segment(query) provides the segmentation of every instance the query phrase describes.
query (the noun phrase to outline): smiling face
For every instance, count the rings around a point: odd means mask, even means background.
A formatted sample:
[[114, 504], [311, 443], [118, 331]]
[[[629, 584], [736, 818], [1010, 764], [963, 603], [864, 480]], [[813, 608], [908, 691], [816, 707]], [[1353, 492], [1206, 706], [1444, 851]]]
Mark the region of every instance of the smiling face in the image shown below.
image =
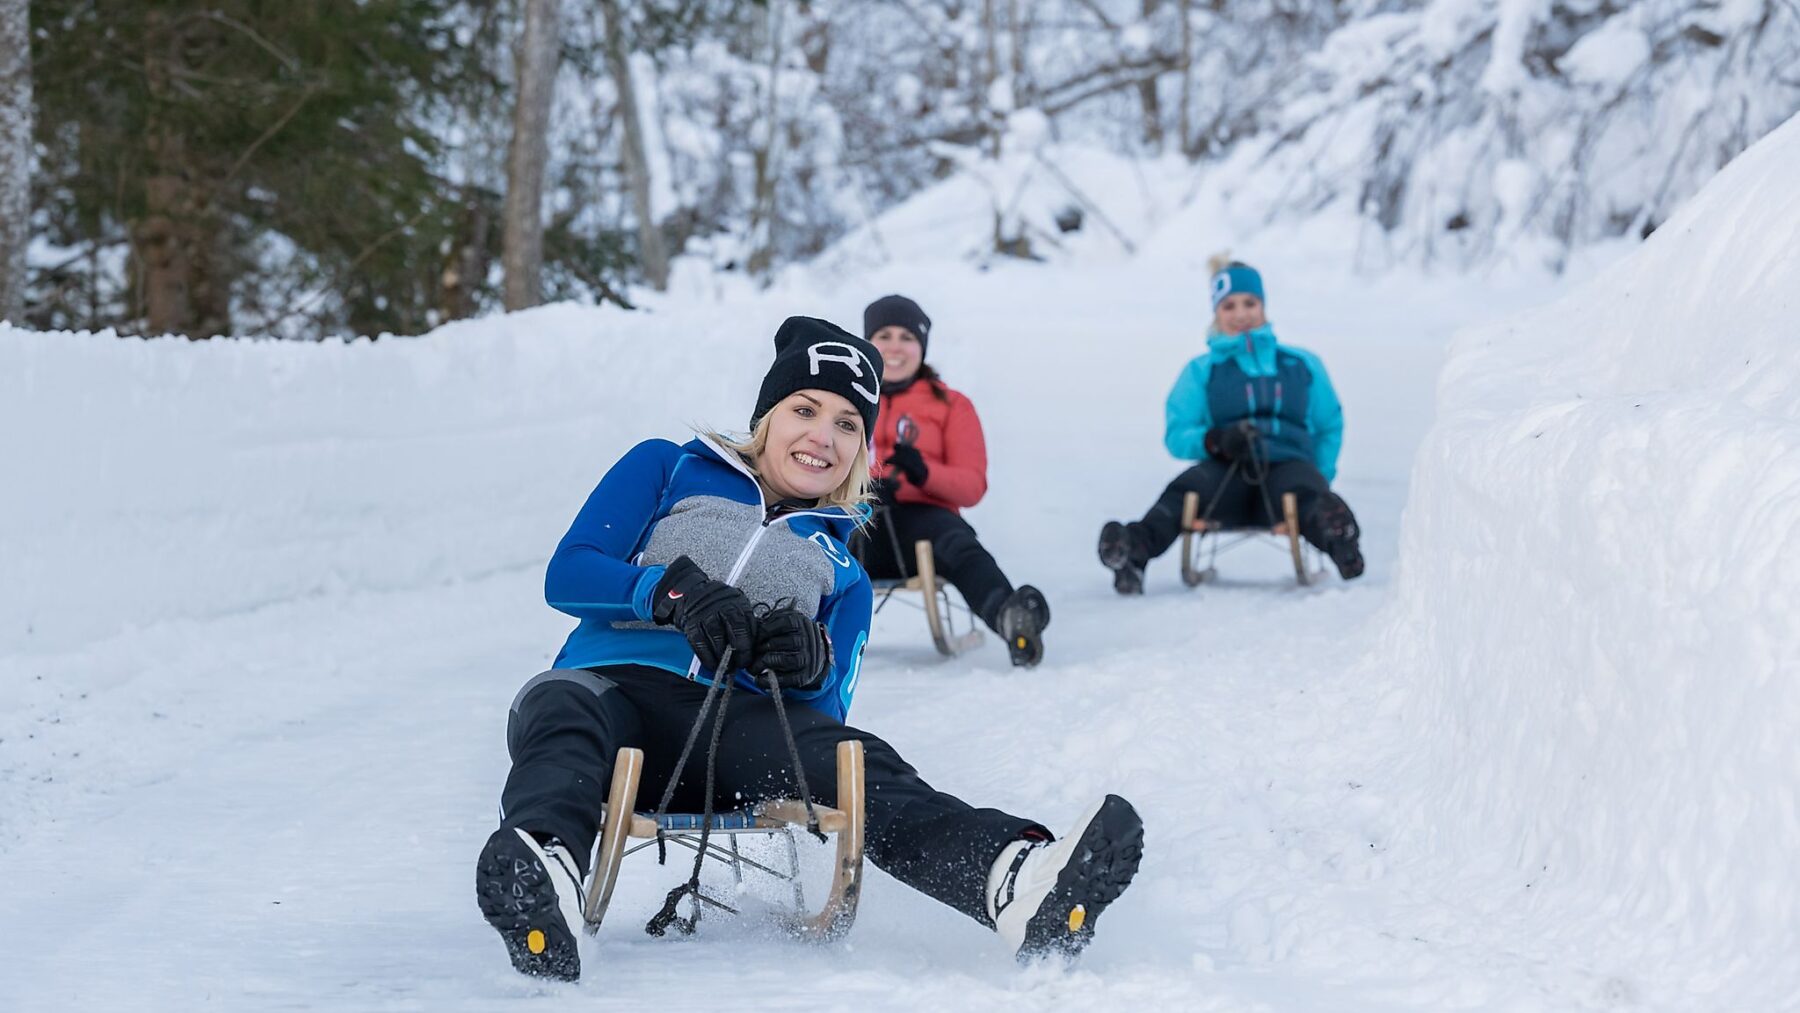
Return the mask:
[[866, 442], [861, 416], [853, 404], [841, 395], [816, 389], [798, 391], [777, 403], [767, 414], [768, 434], [764, 448], [753, 464], [757, 472], [775, 498], [817, 500], [829, 496], [844, 483]]
[[1215, 326], [1221, 334], [1232, 336], [1261, 327], [1267, 320], [1261, 299], [1247, 293], [1233, 293], [1222, 300], [1215, 311]]
[[884, 361], [884, 382], [890, 384], [904, 384], [916, 374], [922, 362], [923, 348], [917, 336], [906, 328], [898, 325], [888, 325], [876, 331], [869, 339], [881, 353]]

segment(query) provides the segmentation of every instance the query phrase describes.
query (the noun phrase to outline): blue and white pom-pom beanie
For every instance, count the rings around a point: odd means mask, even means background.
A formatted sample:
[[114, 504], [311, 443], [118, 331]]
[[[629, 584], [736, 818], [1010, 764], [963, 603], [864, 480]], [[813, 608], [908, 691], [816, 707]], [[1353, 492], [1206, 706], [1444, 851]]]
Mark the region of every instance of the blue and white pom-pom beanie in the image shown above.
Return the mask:
[[1212, 276], [1211, 283], [1211, 305], [1214, 312], [1226, 297], [1235, 293], [1246, 293], [1254, 296], [1261, 302], [1266, 303], [1261, 275], [1255, 269], [1246, 264], [1234, 261]]

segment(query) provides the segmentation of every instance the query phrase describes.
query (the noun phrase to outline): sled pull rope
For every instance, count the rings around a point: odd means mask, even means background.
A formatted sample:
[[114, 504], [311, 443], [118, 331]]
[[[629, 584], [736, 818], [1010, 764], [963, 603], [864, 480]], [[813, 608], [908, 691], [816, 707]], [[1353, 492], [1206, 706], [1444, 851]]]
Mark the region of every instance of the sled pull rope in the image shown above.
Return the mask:
[[785, 738], [799, 790], [807, 815], [807, 831], [823, 844], [827, 839], [822, 831], [797, 748], [797, 743], [786, 714], [780, 685], [774, 671], [765, 670], [769, 693]]
[[[699, 884], [712, 827], [717, 755], [726, 711], [735, 678], [719, 674], [731, 672], [732, 649], [726, 647], [712, 681], [656, 812], [659, 864], [666, 864], [665, 819], [672, 797], [715, 699], [719, 700], [707, 754], [700, 837], [689, 879], [669, 892], [661, 909], [646, 923], [645, 930], [649, 935], [662, 937], [672, 925], [684, 935], [694, 934], [704, 903], [726, 906], [704, 896]], [[778, 679], [772, 671], [765, 671], [769, 692], [784, 735], [806, 813], [808, 832], [822, 843], [828, 840], [821, 829], [785, 707]], [[678, 912], [679, 901], [685, 896], [692, 898], [691, 914], [684, 918]]]
[[1259, 434], [1249, 441], [1250, 467], [1246, 469], [1246, 478], [1258, 488], [1265, 509], [1265, 513], [1272, 521], [1279, 516], [1270, 497], [1266, 483], [1270, 465], [1267, 455], [1267, 450]]
[[[669, 892], [661, 909], [646, 923], [645, 931], [652, 936], [664, 936], [671, 925], [686, 935], [693, 934], [699, 920], [704, 897], [700, 889], [700, 878], [711, 828], [716, 755], [722, 731], [724, 714], [734, 680], [730, 675], [733, 649], [726, 646], [707, 693], [656, 811], [658, 864], [666, 864], [665, 817], [680, 779], [716, 698], [719, 704], [707, 755], [700, 843], [689, 879]], [[691, 915], [683, 919], [678, 913], [678, 904], [683, 896], [692, 896]]]
[[1240, 462], [1234, 459], [1228, 466], [1227, 472], [1219, 484], [1200, 517], [1203, 527], [1210, 526], [1213, 513], [1219, 500], [1233, 477], [1240, 468]]

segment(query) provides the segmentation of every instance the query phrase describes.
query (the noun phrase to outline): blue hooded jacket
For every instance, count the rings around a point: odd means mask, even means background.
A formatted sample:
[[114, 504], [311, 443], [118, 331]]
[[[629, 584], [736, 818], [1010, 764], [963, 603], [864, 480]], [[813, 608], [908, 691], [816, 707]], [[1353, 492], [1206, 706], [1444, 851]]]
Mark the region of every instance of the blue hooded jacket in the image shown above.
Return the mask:
[[[710, 684], [715, 673], [702, 668], [681, 631], [651, 623], [653, 593], [668, 563], [685, 554], [709, 576], [735, 585], [757, 604], [794, 604], [824, 624], [833, 647], [833, 668], [817, 688], [783, 694], [843, 722], [855, 690], [872, 617], [872, 591], [868, 577], [845, 544], [858, 518], [838, 507], [772, 512], [751, 472], [737, 454], [705, 438], [680, 446], [662, 439], [641, 442], [616, 463], [593, 490], [550, 560], [544, 586], [549, 605], [580, 620], [554, 661], [559, 669], [635, 663]], [[765, 692], [741, 669], [734, 673], [738, 687], [757, 693]]]
[[1260, 429], [1270, 461], [1312, 460], [1328, 481], [1334, 479], [1342, 438], [1342, 409], [1322, 362], [1310, 352], [1281, 344], [1268, 324], [1237, 335], [1210, 334], [1207, 353], [1190, 360], [1178, 377], [1166, 401], [1165, 446], [1175, 458], [1194, 461], [1206, 457], [1203, 438], [1209, 428], [1249, 419]]

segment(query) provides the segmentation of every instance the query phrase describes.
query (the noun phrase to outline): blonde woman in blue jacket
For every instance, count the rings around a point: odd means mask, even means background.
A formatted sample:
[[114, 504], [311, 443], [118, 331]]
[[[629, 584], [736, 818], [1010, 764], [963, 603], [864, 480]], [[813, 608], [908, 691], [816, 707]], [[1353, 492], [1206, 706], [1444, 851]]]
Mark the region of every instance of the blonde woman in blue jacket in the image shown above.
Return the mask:
[[[1130, 882], [1142, 853], [1142, 821], [1128, 801], [1110, 793], [1090, 805], [1061, 840], [1034, 820], [971, 804], [932, 786], [882, 738], [846, 724], [872, 619], [871, 582], [845, 542], [867, 513], [870, 438], [880, 410], [883, 357], [874, 345], [817, 318], [792, 317], [775, 334], [776, 355], [759, 389], [749, 439], [646, 440], [625, 454], [600, 481], [550, 559], [545, 586], [547, 604], [579, 620], [550, 669], [525, 682], [507, 715], [507, 744], [512, 763], [501, 797], [502, 818], [477, 858], [476, 897], [483, 916], [500, 935], [514, 967], [527, 975], [579, 978], [580, 901], [618, 748], [631, 745], [645, 751], [639, 799], [656, 799], [674, 782], [674, 804], [699, 810], [709, 803], [723, 809], [796, 794], [783, 714], [814, 802], [835, 799], [837, 743], [860, 739], [865, 751], [865, 851], [872, 863], [898, 880], [989, 926], [1021, 958], [1077, 955], [1092, 938], [1096, 918]], [[716, 737], [716, 782], [699, 754], [677, 771], [683, 742], [707, 708], [709, 684], [727, 678], [738, 688]], [[776, 708], [772, 686], [789, 706]]]
[[1101, 530], [1098, 552], [1103, 565], [1113, 571], [1115, 590], [1122, 594], [1142, 594], [1144, 568], [1178, 539], [1183, 500], [1189, 492], [1198, 493], [1210, 519], [1230, 525], [1273, 525], [1284, 493], [1297, 495], [1302, 537], [1329, 555], [1345, 580], [1360, 576], [1364, 568], [1357, 523], [1347, 503], [1328, 486], [1334, 476], [1344, 428], [1341, 407], [1323, 363], [1311, 352], [1280, 343], [1267, 319], [1262, 277], [1254, 268], [1236, 261], [1216, 265], [1211, 285], [1214, 318], [1208, 334], [1208, 349], [1184, 367], [1166, 401], [1165, 446], [1175, 458], [1198, 462], [1175, 478], [1140, 521], [1108, 521]]

